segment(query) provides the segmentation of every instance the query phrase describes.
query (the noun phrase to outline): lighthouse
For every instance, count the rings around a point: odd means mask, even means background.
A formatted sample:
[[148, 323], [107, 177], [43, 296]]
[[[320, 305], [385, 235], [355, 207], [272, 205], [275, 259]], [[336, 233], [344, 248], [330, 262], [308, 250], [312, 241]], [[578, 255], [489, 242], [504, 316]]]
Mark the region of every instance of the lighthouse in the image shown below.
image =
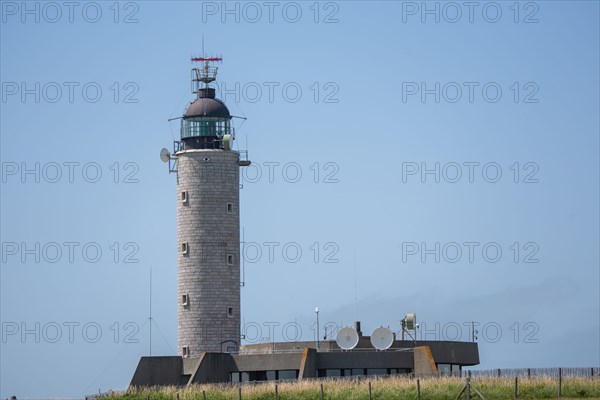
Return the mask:
[[178, 340], [177, 355], [141, 356], [129, 387], [184, 386], [195, 384], [296, 379], [300, 380], [319, 377], [413, 374], [432, 374], [438, 371], [461, 371], [463, 366], [479, 365], [478, 343], [442, 340], [417, 340], [414, 314], [408, 314], [402, 322], [402, 330], [415, 329], [410, 340], [399, 339], [388, 329], [380, 326], [369, 336], [363, 336], [360, 325], [341, 327], [334, 340], [270, 342], [241, 345], [240, 308], [240, 168], [250, 165], [245, 152], [232, 150], [235, 133], [231, 123], [232, 117], [226, 105], [217, 98], [211, 85], [216, 79], [217, 69], [214, 65], [221, 58], [193, 58], [200, 66], [192, 69], [192, 91], [196, 97], [187, 107], [181, 118], [180, 138], [174, 142], [173, 153], [163, 148], [160, 159], [169, 163], [169, 172], [176, 172], [178, 286], [177, 290]]
[[184, 357], [196, 357], [206, 352], [215, 353], [233, 353], [238, 351], [240, 343], [240, 239], [239, 167], [251, 164], [239, 158], [241, 153], [232, 149], [235, 133], [231, 123], [232, 116], [224, 102], [216, 98], [214, 89], [210, 84], [216, 80], [218, 67], [213, 66], [222, 58], [192, 58], [201, 65], [192, 69], [192, 93], [197, 96], [188, 106], [181, 118], [180, 140], [174, 142], [174, 155], [169, 157], [173, 163], [170, 169], [177, 173], [176, 197], [177, 202], [178, 282], [178, 354]]

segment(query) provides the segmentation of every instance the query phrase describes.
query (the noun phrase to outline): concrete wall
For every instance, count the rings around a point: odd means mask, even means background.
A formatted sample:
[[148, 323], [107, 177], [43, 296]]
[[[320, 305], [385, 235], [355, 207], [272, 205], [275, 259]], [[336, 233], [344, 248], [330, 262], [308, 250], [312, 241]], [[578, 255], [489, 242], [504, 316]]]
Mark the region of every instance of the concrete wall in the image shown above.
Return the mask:
[[436, 361], [435, 363], [434, 358], [430, 349], [428, 346], [420, 346], [414, 348], [414, 373], [419, 376], [424, 375], [430, 375], [437, 372]]
[[[416, 341], [417, 346], [429, 346], [436, 363], [442, 363], [468, 365], [475, 365], [479, 364], [478, 344], [474, 342], [436, 341]], [[243, 345], [239, 351], [243, 354], [266, 353], [272, 350], [279, 351], [283, 351], [296, 350], [300, 351], [304, 348], [317, 348], [317, 342], [307, 341], [305, 342], [285, 342], [250, 345]], [[321, 341], [319, 356], [325, 354], [328, 350], [336, 353], [341, 350], [335, 341]], [[412, 341], [395, 341], [391, 349], [413, 348], [416, 342]], [[370, 341], [370, 337], [361, 337], [356, 349], [373, 349]], [[355, 350], [351, 352], [344, 352], [344, 354], [357, 352]], [[387, 351], [384, 353], [389, 353], [392, 351]], [[411, 364], [408, 368], [412, 368]]]
[[331, 369], [374, 368], [413, 368], [413, 357], [412, 352], [386, 351], [377, 352], [373, 351], [349, 351], [347, 352], [339, 352], [317, 353], [317, 369]]
[[139, 362], [130, 384], [131, 387], [158, 386], [177, 385], [181, 384], [181, 379], [183, 368], [182, 358], [177, 356], [170, 356], [166, 357], [142, 357]]
[[[231, 345], [237, 350], [240, 339], [240, 237], [239, 214], [239, 153], [234, 151], [214, 150], [186, 150], [177, 153], [178, 175], [177, 193], [178, 255], [178, 354], [182, 355], [183, 346], [188, 346], [192, 357], [199, 356], [204, 352], [226, 352]], [[182, 243], [188, 243], [188, 255], [182, 252]], [[188, 306], [182, 304], [182, 295], [188, 295]], [[182, 202], [182, 192], [187, 192], [187, 202]], [[228, 307], [233, 307], [233, 314], [228, 316]], [[228, 264], [228, 256], [232, 256], [232, 264]], [[227, 204], [231, 204], [230, 213]]]
[[[336, 342], [320, 342], [321, 351], [316, 350], [316, 342], [277, 343], [265, 345], [249, 345], [242, 347], [246, 354], [202, 354], [196, 357], [183, 358], [179, 357], [142, 357], [131, 382], [131, 386], [174, 385], [183, 385], [193, 382], [227, 382], [231, 372], [245, 372], [254, 373], [262, 371], [298, 370], [300, 378], [316, 377], [320, 369], [399, 369], [414, 370], [419, 374], [428, 374], [435, 370], [435, 363], [443, 363], [465, 365], [475, 365], [479, 363], [478, 347], [477, 343], [463, 342], [433, 341], [419, 342], [413, 357], [413, 351], [398, 351], [402, 348], [411, 348], [415, 342], [394, 342], [394, 349], [384, 351], [364, 350], [341, 351], [333, 348]], [[252, 353], [252, 351], [270, 351], [274, 348], [280, 350], [288, 349], [289, 353], [284, 352], [267, 354]], [[315, 347], [300, 347], [312, 343]]]
[[200, 358], [196, 369], [192, 374], [188, 383], [188, 384], [205, 383], [212, 383], [227, 382], [229, 379], [229, 374], [232, 368], [232, 360], [230, 354], [204, 353]]

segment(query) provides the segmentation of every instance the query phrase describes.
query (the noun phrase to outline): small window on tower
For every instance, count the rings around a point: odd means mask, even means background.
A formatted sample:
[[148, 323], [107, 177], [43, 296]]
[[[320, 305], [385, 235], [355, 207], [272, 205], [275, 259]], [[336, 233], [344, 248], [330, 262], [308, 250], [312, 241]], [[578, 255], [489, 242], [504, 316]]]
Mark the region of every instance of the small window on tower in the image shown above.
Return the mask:
[[231, 214], [232, 212], [233, 214], [233, 205], [232, 203], [228, 203], [227, 206], [227, 213]]
[[189, 305], [189, 295], [185, 294], [183, 295], [182, 296], [182, 304], [184, 307]]
[[233, 318], [234, 316], [234, 310], [232, 306], [228, 306], [227, 309], [227, 315], [229, 318]]
[[186, 191], [182, 191], [181, 194], [181, 202], [183, 203], [187, 203], [188, 201], [188, 192]]
[[182, 353], [183, 357], [189, 357], [190, 355], [189, 346], [184, 346], [182, 349]]
[[189, 250], [189, 247], [187, 242], [183, 242], [185, 243], [181, 243], [181, 250], [182, 254], [187, 255]]
[[233, 254], [228, 254], [227, 257], [227, 263], [229, 266], [233, 266], [234, 264], [234, 258]]

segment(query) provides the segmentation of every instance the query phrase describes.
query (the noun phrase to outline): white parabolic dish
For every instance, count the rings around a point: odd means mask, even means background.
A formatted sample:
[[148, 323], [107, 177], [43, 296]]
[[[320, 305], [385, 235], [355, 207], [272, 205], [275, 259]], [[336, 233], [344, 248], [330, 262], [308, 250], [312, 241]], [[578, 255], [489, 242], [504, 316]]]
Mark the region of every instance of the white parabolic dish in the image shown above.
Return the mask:
[[379, 350], [386, 350], [392, 345], [394, 337], [392, 332], [388, 329], [382, 326], [373, 331], [371, 335], [371, 342], [373, 346]]
[[354, 328], [348, 326], [341, 329], [337, 334], [336, 341], [339, 347], [344, 350], [349, 350], [354, 348], [358, 343], [359, 338], [358, 334]]

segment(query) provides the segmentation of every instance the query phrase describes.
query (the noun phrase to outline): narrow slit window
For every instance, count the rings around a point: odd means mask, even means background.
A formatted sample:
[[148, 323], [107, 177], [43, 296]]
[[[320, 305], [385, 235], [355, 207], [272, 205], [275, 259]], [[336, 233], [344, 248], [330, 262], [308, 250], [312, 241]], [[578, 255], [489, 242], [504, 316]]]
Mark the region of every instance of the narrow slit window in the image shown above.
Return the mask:
[[182, 349], [182, 353], [183, 357], [189, 357], [190, 353], [189, 348], [189, 346], [184, 346]]
[[184, 307], [189, 305], [189, 296], [187, 294], [183, 294], [185, 295], [182, 295], [182, 304]]
[[232, 306], [228, 306], [227, 309], [227, 315], [229, 318], [233, 318], [234, 314], [234, 310]]
[[182, 254], [187, 255], [189, 251], [189, 247], [187, 242], [183, 242], [185, 243], [181, 243], [181, 250]]
[[233, 205], [232, 203], [228, 203], [227, 206], [227, 212], [228, 214], [232, 214], [233, 212]]
[[186, 191], [182, 191], [181, 194], [181, 202], [183, 203], [187, 203], [188, 201], [188, 192]]
[[233, 254], [228, 254], [227, 257], [227, 263], [229, 266], [233, 266], [234, 264], [234, 258]]

